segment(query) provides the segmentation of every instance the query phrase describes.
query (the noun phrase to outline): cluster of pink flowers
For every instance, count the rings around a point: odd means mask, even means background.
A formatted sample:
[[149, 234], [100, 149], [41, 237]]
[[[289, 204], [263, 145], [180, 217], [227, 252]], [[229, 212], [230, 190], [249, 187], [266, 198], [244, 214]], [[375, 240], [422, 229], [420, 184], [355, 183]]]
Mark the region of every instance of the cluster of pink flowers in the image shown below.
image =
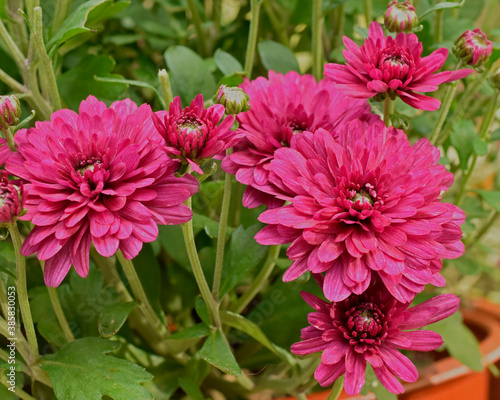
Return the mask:
[[449, 55], [447, 49], [439, 49], [422, 59], [422, 45], [415, 34], [401, 32], [394, 38], [385, 36], [381, 26], [373, 21], [363, 47], [359, 47], [350, 39], [344, 37], [346, 65], [326, 64], [325, 79], [318, 83], [311, 77], [290, 73], [283, 75], [270, 72], [269, 79], [246, 80], [241, 86], [250, 96], [251, 111], [236, 116], [243, 137], [221, 165], [247, 187], [242, 202], [247, 207], [268, 206], [258, 219], [267, 225], [256, 235], [257, 242], [267, 245], [289, 244], [287, 255], [292, 263], [282, 278], [289, 282], [308, 272], [319, 282], [327, 302], [304, 292], [302, 297], [316, 310], [308, 316], [309, 327], [303, 329], [300, 342], [292, 346], [292, 352], [299, 355], [322, 352], [321, 362], [314, 375], [321, 385], [328, 386], [345, 373], [345, 390], [350, 396], [359, 393], [364, 383], [366, 364], [370, 363], [382, 384], [392, 393], [402, 393], [404, 389], [398, 378], [412, 383], [418, 376], [415, 366], [398, 349], [424, 351], [434, 350], [442, 344], [440, 335], [419, 328], [447, 317], [458, 309], [459, 299], [453, 295], [442, 295], [410, 309], [413, 298], [428, 284], [444, 287], [445, 281], [440, 273], [443, 259], [458, 258], [464, 251], [461, 228], [466, 216], [458, 207], [441, 201], [442, 195], [452, 184], [454, 176], [439, 164], [440, 152], [425, 138], [411, 145], [405, 133], [385, 124], [371, 113], [366, 99], [372, 97], [379, 100], [398, 97], [413, 107], [425, 110], [436, 110], [440, 104], [438, 100], [418, 93], [437, 90], [439, 84], [453, 81], [467, 76], [471, 70], [446, 71], [437, 73]]
[[[401, 32], [394, 38], [385, 36], [382, 27], [375, 21], [369, 26], [369, 36], [361, 47], [345, 37], [345, 65], [326, 64], [325, 79], [318, 82], [311, 76], [291, 72], [285, 75], [270, 72], [268, 79], [261, 77], [240, 85], [250, 98], [250, 107], [232, 104], [232, 110], [245, 111], [235, 116], [240, 128], [232, 130], [234, 120], [220, 103], [205, 109], [202, 94], [183, 110], [178, 96], [167, 111], [153, 112], [148, 104], [139, 107], [130, 100], [117, 101], [109, 107], [92, 96], [82, 102], [78, 113], [65, 109], [54, 112], [50, 121], [37, 122], [35, 127], [21, 130], [14, 136], [18, 151], [11, 152], [4, 139], [0, 140], [0, 163], [23, 183], [10, 182], [4, 173], [0, 180], [0, 223], [10, 223], [26, 209], [26, 214], [20, 217], [35, 225], [22, 247], [22, 255], [36, 254], [45, 264], [45, 283], [57, 287], [73, 265], [79, 275], [85, 278], [89, 269], [89, 252], [91, 243], [102, 256], [111, 256], [120, 250], [127, 259], [135, 258], [144, 244], [157, 239], [158, 225], [187, 223], [193, 213], [183, 203], [198, 190], [198, 180], [190, 174], [174, 175], [182, 164], [202, 175], [204, 160], [223, 157], [222, 168], [247, 186], [243, 198], [244, 207], [268, 206], [258, 219], [267, 225], [256, 235], [257, 242], [267, 245], [290, 244], [286, 252], [292, 263], [282, 278], [289, 282], [308, 272], [319, 282], [327, 302], [304, 292], [304, 299], [315, 311], [308, 315], [309, 326], [302, 330], [302, 341], [292, 346], [293, 353], [301, 355], [322, 351], [315, 377], [324, 387], [345, 373], [345, 390], [351, 395], [359, 393], [364, 383], [366, 364], [370, 363], [382, 384], [394, 394], [404, 391], [399, 379], [415, 382], [418, 375], [415, 366], [397, 349], [427, 351], [435, 349], [443, 343], [439, 334], [419, 329], [456, 312], [460, 301], [455, 295], [442, 295], [410, 309], [411, 300], [428, 285], [445, 286], [441, 273], [442, 260], [460, 257], [464, 250], [461, 227], [466, 215], [457, 207], [440, 200], [452, 184], [454, 176], [437, 163], [441, 153], [424, 138], [412, 145], [403, 131], [387, 126], [372, 112], [366, 98], [400, 97], [406, 103], [421, 110], [437, 110], [440, 101], [417, 93], [437, 90], [438, 85], [465, 77], [471, 70], [437, 72], [447, 59], [448, 51], [440, 48], [422, 59], [422, 45], [414, 34]], [[234, 99], [226, 88], [218, 97]], [[234, 146], [234, 152], [224, 158], [224, 150]], [[483, 53], [471, 56], [472, 60], [483, 58]]]

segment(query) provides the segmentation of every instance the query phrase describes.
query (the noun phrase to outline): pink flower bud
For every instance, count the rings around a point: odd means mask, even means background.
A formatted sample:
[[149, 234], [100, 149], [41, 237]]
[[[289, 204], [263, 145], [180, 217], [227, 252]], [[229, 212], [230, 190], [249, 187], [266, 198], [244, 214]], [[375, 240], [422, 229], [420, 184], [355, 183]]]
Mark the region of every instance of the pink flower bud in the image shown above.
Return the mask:
[[0, 172], [0, 226], [4, 226], [15, 221], [18, 216], [22, 213], [24, 201], [24, 190], [21, 182], [15, 183], [9, 180], [5, 171]]
[[472, 30], [474, 31], [469, 30], [465, 31], [456, 41], [453, 50], [456, 57], [463, 62], [475, 67], [476, 68], [480, 68], [488, 59], [492, 52], [493, 46], [492, 42], [488, 40], [485, 34], [479, 29]]
[[418, 19], [416, 11], [412, 4], [408, 1], [403, 2], [399, 2], [396, 0], [394, 0], [389, 3], [388, 8], [385, 15], [384, 23], [387, 28], [390, 32], [407, 32], [415, 28], [418, 24]]
[[0, 128], [6, 129], [10, 126], [18, 124], [21, 114], [21, 110], [19, 101], [16, 96], [12, 95], [8, 96], [0, 96]]

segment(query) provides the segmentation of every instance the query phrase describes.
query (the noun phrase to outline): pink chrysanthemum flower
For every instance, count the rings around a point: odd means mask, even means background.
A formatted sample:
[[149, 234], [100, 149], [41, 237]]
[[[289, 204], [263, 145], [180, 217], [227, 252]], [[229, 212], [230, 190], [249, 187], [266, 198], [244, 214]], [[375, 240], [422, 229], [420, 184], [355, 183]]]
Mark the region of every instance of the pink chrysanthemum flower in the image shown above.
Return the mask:
[[451, 82], [463, 78], [470, 74], [472, 70], [464, 69], [453, 71], [446, 71], [433, 74], [442, 67], [448, 55], [448, 49], [440, 48], [428, 56], [421, 58], [423, 47], [415, 34], [400, 33], [394, 38], [385, 36], [382, 28], [378, 22], [372, 22], [369, 28], [369, 35], [362, 46], [357, 46], [349, 37], [343, 37], [346, 48], [343, 53], [346, 60], [346, 65], [332, 64], [325, 64], [324, 75], [336, 83], [338, 89], [355, 98], [368, 98], [376, 96], [380, 101], [387, 96], [393, 99], [398, 96], [406, 103], [415, 108], [430, 111], [438, 110], [441, 102], [434, 98], [420, 94], [415, 92], [431, 92], [437, 90], [439, 84]]
[[370, 114], [370, 107], [366, 101], [350, 99], [337, 91], [332, 83], [324, 80], [317, 83], [313, 76], [290, 72], [284, 75], [269, 71], [269, 79], [260, 77], [252, 81], [247, 80], [240, 86], [250, 97], [250, 111], [238, 115], [239, 130], [245, 137], [235, 147], [232, 154], [223, 160], [222, 167], [226, 172], [233, 174], [240, 183], [247, 185], [243, 198], [243, 206], [251, 208], [266, 204], [270, 209], [284, 204], [282, 200], [276, 198], [273, 194], [277, 189], [269, 181], [269, 164], [277, 148], [290, 146], [291, 138], [298, 132], [315, 130], [321, 128], [331, 131], [340, 124], [355, 118], [378, 119], [375, 115]]
[[404, 381], [413, 382], [418, 378], [417, 370], [411, 361], [397, 350], [431, 351], [440, 347], [443, 343], [441, 336], [434, 332], [420, 328], [448, 317], [457, 311], [460, 303], [459, 298], [451, 294], [440, 295], [408, 309], [409, 303], [402, 303], [393, 298], [383, 287], [373, 286], [366, 292], [359, 295], [353, 294], [343, 301], [335, 303], [326, 302], [306, 292], [301, 293], [303, 298], [315, 311], [308, 315], [309, 326], [301, 330], [301, 341], [291, 346], [293, 354], [302, 355], [321, 352], [321, 362], [315, 372], [315, 378], [321, 386], [328, 386], [345, 373], [344, 388], [347, 394], [352, 395], [358, 394], [364, 385], [366, 364], [370, 363], [377, 377], [387, 390], [396, 394], [404, 392], [404, 388], [398, 378]]
[[306, 272], [325, 273], [325, 296], [332, 301], [341, 301], [352, 293], [360, 294], [366, 290], [374, 276], [379, 276], [393, 296], [402, 302], [408, 302], [429, 283], [439, 286], [446, 284], [440, 273], [443, 258], [456, 258], [462, 255], [464, 248], [460, 226], [465, 219], [464, 212], [454, 205], [440, 202], [442, 194], [452, 185], [453, 175], [438, 163], [441, 152], [426, 139], [421, 139], [412, 147], [404, 133], [393, 128], [386, 128], [382, 122], [369, 124], [356, 121], [348, 124], [337, 132], [337, 141], [328, 131], [320, 130], [315, 133], [305, 132], [293, 138], [290, 148], [277, 150], [271, 165], [270, 180], [284, 192], [283, 200], [288, 200], [292, 204], [263, 212], [258, 219], [268, 225], [255, 236], [258, 242], [265, 245], [291, 243], [286, 253], [293, 262], [282, 278], [286, 281], [294, 280]]
[[188, 107], [182, 109], [180, 97], [176, 97], [170, 106], [169, 111], [160, 111], [155, 113], [153, 119], [156, 127], [165, 141], [167, 148], [167, 153], [173, 158], [178, 158], [190, 165], [194, 171], [204, 174], [199, 165], [206, 159], [216, 156], [234, 144], [238, 138], [236, 131], [231, 130], [234, 120], [234, 116], [228, 116], [223, 120], [225, 109], [223, 105], [217, 104], [205, 109], [202, 95], [198, 94]]
[[198, 182], [191, 174], [178, 179], [173, 175], [179, 164], [167, 156], [162, 139], [153, 125], [151, 108], [147, 105], [137, 106], [129, 99], [113, 103], [109, 108], [92, 96], [80, 104], [79, 114], [66, 109], [53, 113], [50, 121], [38, 122], [34, 128], [20, 130], [15, 137], [19, 152], [11, 155], [5, 167], [9, 172], [25, 180], [28, 194], [25, 205], [28, 212], [23, 218], [30, 221], [35, 225], [21, 249], [23, 255], [37, 254], [39, 260], [45, 260], [45, 283], [50, 286], [58, 286], [73, 265], [80, 276], [86, 277], [89, 266], [89, 249], [92, 242], [98, 252], [104, 256], [112, 256], [119, 248], [127, 259], [132, 259], [140, 252], [143, 242], [153, 242], [158, 234], [157, 224], [177, 224], [187, 222], [191, 217], [191, 211], [181, 203], [197, 192]]
[[6, 171], [0, 171], [0, 226], [4, 226], [15, 221], [16, 219], [22, 212], [24, 205], [25, 196], [23, 184], [21, 182], [9, 181]]

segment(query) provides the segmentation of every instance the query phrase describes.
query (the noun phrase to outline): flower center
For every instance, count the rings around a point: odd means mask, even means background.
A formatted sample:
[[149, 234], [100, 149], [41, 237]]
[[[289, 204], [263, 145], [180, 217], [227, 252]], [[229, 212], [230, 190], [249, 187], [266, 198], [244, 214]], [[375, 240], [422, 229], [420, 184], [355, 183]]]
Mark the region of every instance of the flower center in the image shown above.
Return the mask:
[[93, 172], [96, 166], [98, 166], [102, 164], [100, 160], [95, 157], [88, 158], [90, 159], [80, 161], [79, 166], [80, 168], [76, 171], [82, 176], [84, 176], [86, 171], [89, 170]]
[[374, 203], [373, 199], [367, 191], [363, 190], [357, 192], [351, 199], [352, 202], [355, 203], [359, 201], [361, 205], [363, 205], [367, 203], [371, 205], [375, 204]]
[[197, 136], [201, 136], [200, 127], [202, 126], [197, 119], [189, 117], [183, 119], [178, 122], [178, 128], [184, 133], [188, 135], [194, 134]]
[[392, 56], [385, 59], [384, 64], [395, 67], [404, 66], [406, 63], [398, 56]]

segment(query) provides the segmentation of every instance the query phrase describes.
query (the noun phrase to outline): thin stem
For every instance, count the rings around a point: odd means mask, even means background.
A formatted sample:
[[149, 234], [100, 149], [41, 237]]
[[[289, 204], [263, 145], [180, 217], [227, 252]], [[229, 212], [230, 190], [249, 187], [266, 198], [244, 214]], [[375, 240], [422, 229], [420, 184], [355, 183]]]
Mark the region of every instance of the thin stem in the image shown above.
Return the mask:
[[202, 55], [206, 56], [208, 55], [207, 51], [206, 36], [203, 29], [203, 23], [195, 3], [194, 0], [187, 0], [188, 6], [190, 10], [191, 14], [191, 18], [195, 28], [197, 34], [199, 50]]
[[40, 78], [45, 82], [53, 108], [56, 110], [62, 109], [62, 105], [58, 89], [55, 75], [52, 63], [47, 53], [43, 39], [42, 22], [42, 11], [41, 7], [35, 7], [34, 12], [34, 37], [36, 49], [39, 56]]
[[439, 138], [441, 131], [441, 129], [445, 121], [448, 114], [449, 110], [457, 89], [458, 83], [459, 82], [455, 81], [450, 83], [447, 89], [443, 100], [441, 104], [439, 115], [429, 139], [433, 145], [437, 145], [439, 142]]
[[[17, 396], [23, 400], [37, 400], [19, 387], [15, 387], [15, 393]], [[7, 378], [3, 375], [5, 374], [1, 374], [1, 376], [0, 380], [3, 385], [8, 388], [10, 387], [10, 385], [7, 381]]]
[[16, 257], [16, 264], [18, 300], [22, 318], [24, 325], [28, 342], [30, 359], [28, 361], [29, 366], [37, 362], [39, 358], [39, 349], [29, 303], [26, 278], [26, 266], [25, 259], [21, 254], [22, 238], [15, 222], [9, 225], [9, 233], [10, 233]]
[[4, 136], [7, 141], [9, 148], [13, 151], [15, 151], [16, 148], [12, 133], [9, 127], [5, 128], [6, 129], [0, 128]]
[[286, 33], [286, 27], [284, 27], [282, 22], [276, 13], [270, 0], [264, 0], [263, 5], [264, 9], [271, 24], [281, 43], [285, 45], [285, 46], [289, 46], [289, 41], [288, 37]]
[[28, 35], [25, 22], [21, 15], [17, 12], [20, 7], [19, 0], [9, 0], [6, 5], [6, 11], [8, 18], [7, 22], [9, 27], [9, 31], [12, 32], [13, 37], [17, 42], [22, 52], [25, 53], [28, 48]]
[[[182, 224], [182, 229], [187, 252], [195, 279], [200, 290], [201, 295], [207, 307], [210, 317], [210, 319], [213, 325], [218, 328], [221, 326], [217, 303], [214, 299], [208, 285], [199, 259], [196, 247], [192, 220]], [[186, 202], [186, 204], [191, 210], [192, 206], [192, 198], [190, 198]]]
[[[489, 106], [483, 119], [478, 135], [480, 139], [487, 139], [489, 135], [490, 129], [495, 116], [495, 113], [497, 109], [497, 105], [500, 95], [500, 91], [496, 89], [493, 97], [489, 103]], [[463, 177], [458, 195], [457, 196], [455, 203], [458, 207], [461, 205], [465, 195], [468, 182], [473, 173], [477, 163], [478, 155], [474, 153], [471, 164], [467, 172]]]
[[0, 38], [9, 51], [12, 57], [20, 70], [22, 75], [26, 71], [25, 58], [23, 54], [7, 30], [5, 26], [0, 19]]
[[365, 9], [365, 13], [366, 25], [369, 26], [373, 19], [373, 7], [372, 0], [366, 0], [364, 1]]
[[307, 400], [307, 397], [305, 393], [298, 393], [296, 394], [297, 400]]
[[492, 226], [495, 222], [497, 218], [500, 214], [497, 210], [493, 210], [480, 227], [463, 242], [467, 250], [470, 250], [480, 239]]
[[[444, 10], [439, 10], [435, 12], [435, 22], [434, 39], [434, 43], [442, 43], [443, 41], [443, 28]], [[436, 4], [442, 1], [440, 0], [436, 0]]]
[[391, 121], [390, 117], [394, 112], [395, 102], [388, 96], [387, 96], [384, 101], [384, 122], [386, 126], [390, 126], [391, 125]]
[[[16, 344], [16, 349], [21, 355], [24, 360], [27, 361], [29, 360], [29, 347], [27, 342], [22, 333], [19, 336], [17, 331], [16, 333], [17, 337]], [[6, 320], [0, 317], [0, 334], [6, 338], [10, 338], [11, 336], [8, 330], [8, 325]]]
[[437, 145], [441, 144], [447, 139], [451, 132], [453, 127], [459, 119], [461, 119], [469, 108], [469, 106], [472, 100], [476, 96], [487, 77], [489, 73], [490, 69], [487, 69], [478, 75], [474, 81], [467, 85], [465, 90], [460, 97], [457, 102], [457, 106], [448, 122], [445, 125], [440, 136], [439, 141]]
[[55, 1], [56, 5], [55, 10], [54, 17], [52, 21], [52, 31], [54, 34], [57, 30], [62, 24], [68, 15], [71, 4], [71, 0], [57, 0]]
[[173, 96], [168, 72], [164, 69], [160, 69], [158, 73], [159, 80], [160, 84], [160, 88], [162, 95], [164, 99], [165, 105], [166, 110], [168, 111], [171, 104], [173, 100]]
[[220, 31], [221, 25], [222, 5], [222, 0], [213, 0], [212, 9], [212, 18], [214, 22], [215, 28], [216, 26], [217, 31]]
[[[60, 326], [68, 342], [71, 342], [75, 340], [75, 338], [71, 329], [69, 326], [68, 321], [64, 313], [56, 288], [52, 287], [47, 287], [52, 306], [55, 313]], [[42, 267], [42, 273], [45, 269], [45, 262], [40, 260], [41, 269]]]
[[330, 393], [329, 398], [328, 396], [327, 400], [337, 400], [342, 392], [344, 380], [344, 376], [341, 376], [335, 381]]
[[232, 311], [239, 314], [244, 310], [261, 290], [265, 283], [266, 283], [274, 268], [276, 259], [278, 258], [280, 253], [281, 247], [280, 245], [274, 245], [270, 246], [268, 254], [263, 266], [261, 270], [255, 279], [250, 287], [238, 300], [233, 306], [231, 310]]
[[344, 8], [344, 3], [335, 8], [332, 12], [332, 18], [331, 18], [333, 25], [332, 27], [333, 31], [331, 43], [332, 51], [339, 46], [342, 35], [344, 28], [345, 17]]
[[0, 80], [16, 92], [21, 93], [25, 93], [27, 92], [27, 88], [16, 80], [11, 77], [6, 72], [1, 69], [0, 70]]
[[260, 9], [262, 2], [261, 0], [250, 0], [251, 11], [250, 24], [249, 36], [247, 46], [245, 61], [245, 72], [247, 77], [251, 79], [252, 72], [254, 61], [257, 42], [258, 31], [259, 23]]
[[312, 36], [313, 70], [313, 74], [318, 82], [322, 77], [323, 58], [322, 35], [323, 26], [324, 20], [322, 10], [322, 0], [313, 0], [312, 31]]
[[[223, 266], [224, 254], [226, 239], [226, 233], [228, 222], [229, 211], [231, 202], [232, 182], [232, 178], [230, 174], [226, 173], [225, 175], [224, 190], [221, 209], [221, 213], [219, 223], [219, 230], [218, 234], [216, 258], [212, 291], [213, 298], [217, 302], [219, 301], [220, 289]], [[231, 151], [227, 149], [226, 154], [230, 156]]]
[[120, 249], [116, 254], [131, 288], [135, 298], [138, 303], [140, 308], [151, 327], [157, 331], [160, 337], [164, 338], [168, 336], [169, 332], [156, 313], [150, 303], [145, 292], [139, 277], [131, 260], [126, 259]]

